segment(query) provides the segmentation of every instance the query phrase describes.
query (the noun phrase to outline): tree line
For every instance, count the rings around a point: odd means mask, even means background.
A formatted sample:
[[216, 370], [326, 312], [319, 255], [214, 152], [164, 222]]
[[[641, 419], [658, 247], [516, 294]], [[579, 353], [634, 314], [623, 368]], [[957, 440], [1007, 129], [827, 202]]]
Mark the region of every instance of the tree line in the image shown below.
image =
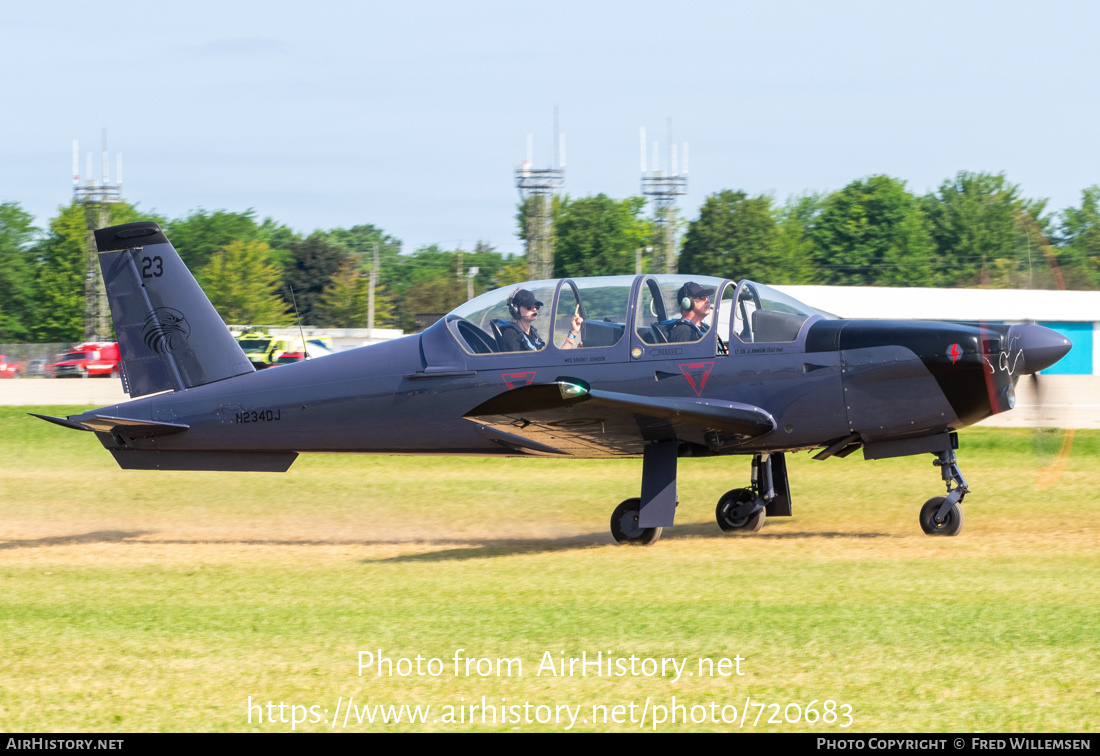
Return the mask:
[[[902, 180], [882, 175], [856, 180], [836, 192], [796, 195], [781, 204], [771, 197], [724, 189], [706, 198], [696, 218], [680, 225], [679, 272], [791, 284], [1100, 289], [1100, 184], [1084, 189], [1080, 206], [1049, 213], [1045, 200], [1028, 199], [1001, 174], [961, 172], [927, 195], [913, 195]], [[428, 246], [403, 254], [401, 241], [370, 224], [300, 234], [270, 218], [258, 220], [253, 211], [200, 210], [170, 220], [122, 203], [110, 206], [110, 224], [149, 220], [159, 223], [227, 323], [276, 325], [294, 323], [295, 309], [304, 324], [326, 327], [363, 327], [367, 324], [369, 272], [378, 249], [375, 325], [411, 329], [417, 312], [446, 312], [475, 294], [529, 278], [524, 258], [502, 255], [484, 241], [467, 250]], [[32, 217], [15, 202], [0, 203], [0, 342], [56, 342], [80, 340], [83, 322], [88, 209], [76, 203], [61, 208], [45, 229], [34, 228]], [[655, 223], [645, 215], [645, 198], [614, 199], [602, 194], [586, 197], [554, 196], [551, 211], [556, 276], [633, 274], [638, 250], [654, 245]], [[518, 235], [524, 238], [523, 205], [517, 209]], [[654, 263], [643, 254], [642, 269], [650, 272]]]

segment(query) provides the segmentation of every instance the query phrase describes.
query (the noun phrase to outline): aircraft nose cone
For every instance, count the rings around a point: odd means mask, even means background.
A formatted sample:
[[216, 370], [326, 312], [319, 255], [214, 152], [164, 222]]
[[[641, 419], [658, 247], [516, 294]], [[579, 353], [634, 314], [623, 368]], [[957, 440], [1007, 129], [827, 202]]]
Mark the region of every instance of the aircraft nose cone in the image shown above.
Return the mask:
[[1022, 374], [1032, 374], [1053, 365], [1072, 349], [1072, 342], [1061, 334], [1049, 328], [1033, 324], [1013, 326], [1010, 330], [1010, 344], [1016, 339], [1014, 346], [1022, 352], [1023, 356]]

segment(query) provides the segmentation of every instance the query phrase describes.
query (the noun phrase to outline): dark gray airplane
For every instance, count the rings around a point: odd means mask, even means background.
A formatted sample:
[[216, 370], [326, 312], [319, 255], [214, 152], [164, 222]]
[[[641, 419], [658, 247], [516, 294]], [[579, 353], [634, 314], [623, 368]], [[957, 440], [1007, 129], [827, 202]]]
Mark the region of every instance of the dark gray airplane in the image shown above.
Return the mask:
[[131, 223], [94, 232], [121, 353], [123, 385], [133, 400], [64, 418], [37, 416], [66, 427], [93, 432], [124, 469], [286, 471], [300, 452], [643, 458], [640, 496], [619, 503], [611, 518], [611, 532], [618, 542], [652, 544], [675, 521], [677, 459], [684, 456], [750, 455], [750, 485], [727, 492], [719, 498], [715, 515], [722, 531], [758, 531], [766, 517], [792, 515], [785, 453], [820, 448], [814, 459], [845, 457], [861, 447], [866, 460], [933, 453], [947, 493], [930, 499], [920, 508], [920, 526], [929, 535], [955, 535], [961, 530], [967, 485], [956, 462], [957, 430], [1012, 407], [1017, 377], [1049, 367], [1072, 347], [1060, 333], [1035, 325], [838, 319], [757, 283], [696, 276], [648, 275], [533, 281], [486, 293], [464, 304], [420, 334], [257, 373], [156, 223]]

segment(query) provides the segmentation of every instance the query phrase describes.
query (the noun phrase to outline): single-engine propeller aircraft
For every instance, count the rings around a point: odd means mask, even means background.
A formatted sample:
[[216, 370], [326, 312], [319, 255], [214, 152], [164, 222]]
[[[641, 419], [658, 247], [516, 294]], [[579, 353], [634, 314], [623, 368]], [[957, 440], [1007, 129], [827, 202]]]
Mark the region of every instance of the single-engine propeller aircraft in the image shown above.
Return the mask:
[[146, 221], [97, 230], [95, 238], [121, 352], [123, 385], [132, 400], [65, 418], [37, 416], [70, 428], [93, 432], [124, 469], [286, 471], [300, 452], [643, 458], [640, 495], [615, 507], [610, 530], [618, 542], [649, 544], [675, 522], [677, 459], [684, 456], [751, 455], [750, 484], [720, 496], [715, 515], [722, 531], [758, 531], [766, 517], [793, 514], [785, 458], [787, 452], [820, 449], [814, 458], [845, 457], [861, 447], [866, 460], [932, 453], [947, 491], [925, 502], [918, 521], [929, 535], [957, 535], [963, 524], [962, 500], [969, 490], [956, 462], [957, 430], [1013, 406], [1016, 380], [1056, 363], [1072, 346], [1062, 335], [1041, 326], [837, 319], [758, 283], [696, 276], [644, 275], [532, 281], [488, 292], [458, 307], [422, 333], [257, 373], [159, 227]]

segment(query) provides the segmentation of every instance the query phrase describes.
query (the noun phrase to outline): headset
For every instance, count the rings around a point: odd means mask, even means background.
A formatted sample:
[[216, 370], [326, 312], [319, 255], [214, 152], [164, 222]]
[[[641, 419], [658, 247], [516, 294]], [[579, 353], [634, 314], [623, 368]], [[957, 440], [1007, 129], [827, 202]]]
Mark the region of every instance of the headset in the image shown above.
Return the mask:
[[513, 304], [513, 299], [520, 290], [518, 288], [510, 294], [507, 299], [506, 302], [509, 312], [513, 320], [518, 320], [520, 317], [519, 307]]
[[679, 302], [681, 311], [690, 311], [693, 307], [693, 298], [689, 296], [682, 296]]

